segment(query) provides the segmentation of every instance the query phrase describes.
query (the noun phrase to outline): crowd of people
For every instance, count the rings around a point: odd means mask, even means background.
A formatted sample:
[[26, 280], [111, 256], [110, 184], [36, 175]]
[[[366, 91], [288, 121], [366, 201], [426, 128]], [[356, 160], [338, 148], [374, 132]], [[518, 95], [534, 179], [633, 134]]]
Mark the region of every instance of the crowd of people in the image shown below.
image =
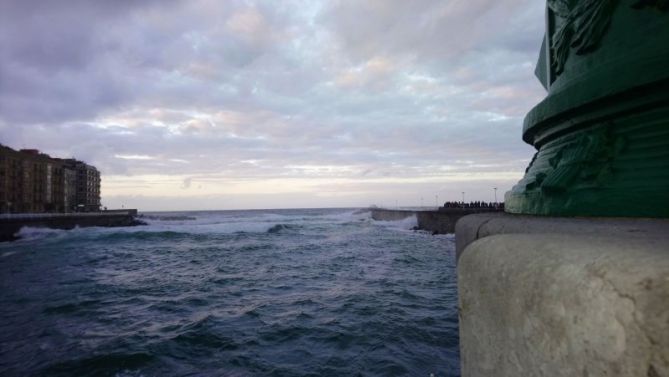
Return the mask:
[[483, 208], [490, 209], [504, 209], [504, 202], [493, 203], [495, 202], [489, 202], [475, 201], [467, 203], [463, 202], [452, 202], [446, 201], [443, 206], [445, 208], [460, 208], [483, 209]]

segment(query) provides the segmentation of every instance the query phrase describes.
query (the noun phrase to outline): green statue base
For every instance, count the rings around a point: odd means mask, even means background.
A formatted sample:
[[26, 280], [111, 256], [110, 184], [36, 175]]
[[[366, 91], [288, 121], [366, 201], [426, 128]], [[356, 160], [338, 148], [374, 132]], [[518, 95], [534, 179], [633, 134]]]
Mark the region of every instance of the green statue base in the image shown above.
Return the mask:
[[669, 0], [626, 1], [610, 0], [548, 1], [547, 32], [537, 70], [541, 82], [548, 90], [548, 96], [526, 116], [522, 139], [538, 149], [524, 177], [505, 197], [505, 212], [526, 214], [568, 216], [669, 217]]

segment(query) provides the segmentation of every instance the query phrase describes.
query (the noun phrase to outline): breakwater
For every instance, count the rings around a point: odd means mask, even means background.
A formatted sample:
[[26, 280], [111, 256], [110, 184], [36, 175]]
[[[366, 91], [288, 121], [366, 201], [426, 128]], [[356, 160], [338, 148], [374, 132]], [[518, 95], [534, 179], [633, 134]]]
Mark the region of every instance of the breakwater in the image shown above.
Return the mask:
[[432, 232], [434, 234], [446, 234], [455, 232], [455, 225], [460, 218], [467, 215], [478, 213], [503, 212], [503, 210], [496, 208], [447, 208], [441, 207], [437, 209], [395, 209], [371, 208], [371, 215], [374, 220], [381, 221], [395, 221], [404, 219], [412, 216], [416, 216], [418, 229]]
[[94, 226], [105, 227], [112, 227], [142, 225], [144, 223], [136, 219], [137, 213], [137, 209], [130, 209], [128, 210], [115, 210], [99, 212], [83, 213], [50, 213], [28, 214], [6, 214], [0, 215], [0, 242], [17, 240], [17, 234], [22, 227], [40, 227], [58, 229], [72, 229], [76, 227], [90, 227]]

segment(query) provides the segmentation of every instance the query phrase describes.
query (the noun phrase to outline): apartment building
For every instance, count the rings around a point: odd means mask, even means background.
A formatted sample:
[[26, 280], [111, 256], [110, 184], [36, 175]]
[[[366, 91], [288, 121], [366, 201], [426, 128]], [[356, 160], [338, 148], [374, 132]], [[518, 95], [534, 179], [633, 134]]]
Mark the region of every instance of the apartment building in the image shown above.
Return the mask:
[[65, 159], [53, 158], [34, 149], [24, 149], [17, 151], [0, 144], [0, 213], [31, 213], [54, 212], [87, 212], [100, 211], [100, 173], [95, 167], [74, 159]]

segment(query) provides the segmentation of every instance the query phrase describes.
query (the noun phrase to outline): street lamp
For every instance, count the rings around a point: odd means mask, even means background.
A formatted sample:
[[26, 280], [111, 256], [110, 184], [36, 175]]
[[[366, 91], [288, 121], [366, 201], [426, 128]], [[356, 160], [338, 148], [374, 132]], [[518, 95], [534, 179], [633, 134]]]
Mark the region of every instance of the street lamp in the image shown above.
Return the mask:
[[465, 200], [465, 192], [462, 192], [462, 202], [464, 206]]
[[438, 195], [435, 195], [435, 203], [436, 207], [439, 207], [439, 202]]
[[495, 203], [497, 203], [497, 187], [494, 187]]

